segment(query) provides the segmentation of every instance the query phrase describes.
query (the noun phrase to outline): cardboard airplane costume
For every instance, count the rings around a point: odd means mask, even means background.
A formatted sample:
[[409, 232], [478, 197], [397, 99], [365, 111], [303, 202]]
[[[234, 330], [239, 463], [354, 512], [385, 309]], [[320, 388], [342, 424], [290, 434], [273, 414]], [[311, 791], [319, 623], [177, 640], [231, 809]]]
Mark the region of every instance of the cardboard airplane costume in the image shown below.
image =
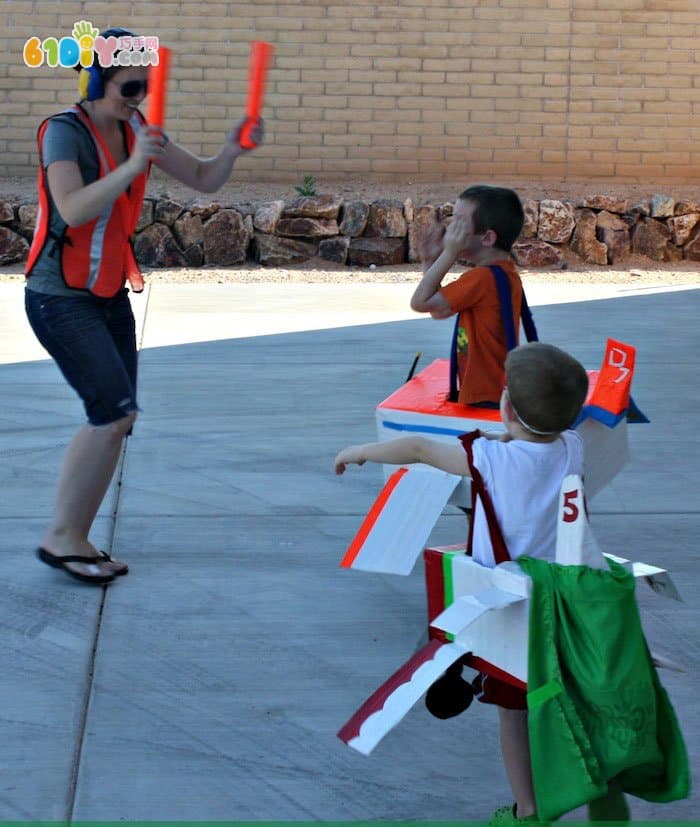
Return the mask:
[[[585, 448], [585, 477], [587, 498], [591, 499], [618, 473], [629, 459], [627, 422], [648, 422], [629, 395], [637, 351], [628, 345], [609, 338], [601, 369], [588, 371], [589, 391], [580, 415], [574, 426], [583, 439]], [[376, 410], [378, 442], [409, 435], [421, 435], [435, 439], [449, 441], [470, 430], [503, 430], [499, 411], [465, 405], [450, 401], [446, 392], [453, 370], [450, 360], [443, 359], [435, 361], [380, 403]], [[470, 506], [470, 487], [468, 481], [461, 481], [455, 488], [450, 499], [451, 504], [466, 507]], [[387, 478], [393, 469], [387, 465], [385, 470]]]
[[[427, 690], [457, 660], [524, 689], [528, 679], [528, 642], [532, 580], [517, 563], [506, 558], [492, 569], [474, 562], [463, 545], [424, 549], [430, 642], [417, 652], [369, 698], [337, 734], [342, 741], [363, 754], [369, 754]], [[463, 478], [418, 464], [394, 470], [342, 559], [341, 567], [386, 573], [409, 574], [447, 501], [467, 504], [480, 493]], [[586, 493], [590, 474], [597, 492], [618, 473], [628, 456], [625, 422], [628, 416], [641, 419], [629, 396], [636, 351], [628, 345], [609, 339], [601, 371], [589, 371], [590, 392], [576, 426], [584, 439], [586, 453], [596, 459], [586, 466]], [[445, 402], [445, 366], [437, 361], [378, 406], [377, 419], [381, 440], [413, 433], [450, 440], [475, 428], [492, 429], [501, 422], [498, 412]], [[621, 566], [658, 593], [676, 599], [681, 599], [668, 573], [661, 568], [602, 553], [589, 529], [581, 477], [566, 476], [560, 494], [560, 516], [557, 533], [556, 563], [600, 569]]]

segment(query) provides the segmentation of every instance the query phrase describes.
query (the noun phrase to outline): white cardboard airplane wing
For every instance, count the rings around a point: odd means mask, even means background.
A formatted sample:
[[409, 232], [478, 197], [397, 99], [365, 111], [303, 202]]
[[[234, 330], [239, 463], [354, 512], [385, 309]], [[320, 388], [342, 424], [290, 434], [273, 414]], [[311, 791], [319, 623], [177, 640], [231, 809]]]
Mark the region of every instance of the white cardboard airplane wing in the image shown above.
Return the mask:
[[466, 650], [457, 645], [434, 640], [421, 649], [395, 672], [360, 708], [338, 733], [338, 737], [349, 746], [365, 755], [369, 755], [382, 738], [399, 723], [416, 702], [450, 665], [466, 654]]
[[[506, 562], [494, 568], [485, 568], [464, 553], [464, 546], [425, 550], [426, 573], [431, 635], [434, 639], [411, 658], [368, 699], [337, 734], [345, 743], [364, 754], [369, 754], [384, 736], [396, 726], [436, 679], [455, 661], [467, 655], [468, 663], [525, 688], [527, 680], [527, 654], [531, 581], [514, 562]], [[404, 538], [411, 550], [387, 554], [376, 539], [390, 533], [392, 523], [396, 528], [414, 508], [424, 507], [423, 514], [436, 515], [423, 534], [429, 533], [455, 483], [452, 476], [433, 497], [431, 485], [425, 488], [425, 472], [401, 469], [402, 474], [388, 482], [370, 512], [377, 512], [373, 522], [365, 521], [343, 560], [344, 567], [405, 573], [411, 569], [420, 551], [410, 537]], [[558, 563], [603, 568], [607, 563], [588, 526], [581, 478], [573, 474], [564, 479], [560, 493], [560, 517], [557, 530], [556, 558]], [[680, 599], [668, 573], [659, 568], [607, 555], [629, 567], [636, 577], [643, 578], [657, 593]], [[386, 520], [378, 535], [373, 536], [378, 519]], [[400, 493], [399, 482], [406, 486]], [[355, 565], [361, 556], [363, 565]]]
[[411, 572], [436, 522], [455, 488], [461, 481], [462, 477], [420, 466], [400, 468], [393, 473], [380, 493], [341, 562], [341, 567], [384, 573], [407, 575]]

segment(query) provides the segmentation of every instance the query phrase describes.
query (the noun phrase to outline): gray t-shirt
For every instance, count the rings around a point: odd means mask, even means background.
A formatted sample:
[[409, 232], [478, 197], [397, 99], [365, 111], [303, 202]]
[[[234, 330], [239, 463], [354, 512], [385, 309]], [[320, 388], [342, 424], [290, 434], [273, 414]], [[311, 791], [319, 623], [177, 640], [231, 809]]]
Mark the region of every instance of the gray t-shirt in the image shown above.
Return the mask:
[[[43, 141], [43, 163], [44, 171], [54, 161], [73, 161], [78, 164], [85, 186], [92, 183], [99, 178], [99, 164], [94, 144], [91, 137], [75, 116], [69, 113], [63, 113], [50, 119], [45, 131]], [[62, 277], [60, 248], [51, 237], [47, 237], [43, 250], [37, 260], [27, 281], [27, 288], [39, 292], [55, 295], [85, 295], [85, 291], [68, 287]], [[61, 237], [67, 226], [57, 210], [49, 191], [50, 213], [49, 229], [56, 237]]]

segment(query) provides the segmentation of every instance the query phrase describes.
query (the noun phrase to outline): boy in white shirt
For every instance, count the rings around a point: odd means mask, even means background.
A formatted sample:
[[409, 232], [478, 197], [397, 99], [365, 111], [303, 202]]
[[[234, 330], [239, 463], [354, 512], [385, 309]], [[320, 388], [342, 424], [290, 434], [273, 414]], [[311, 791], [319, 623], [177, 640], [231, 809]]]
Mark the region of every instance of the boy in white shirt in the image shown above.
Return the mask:
[[[576, 359], [550, 344], [532, 343], [511, 350], [505, 363], [506, 384], [499, 402], [505, 434], [483, 434], [477, 431], [461, 436], [454, 445], [414, 436], [378, 443], [346, 447], [335, 458], [335, 472], [342, 475], [348, 464], [362, 465], [367, 461], [391, 464], [425, 463], [446, 472], [471, 478], [480, 495], [477, 499], [470, 528], [473, 559], [490, 568], [503, 561], [525, 555], [554, 562], [560, 485], [567, 474], [583, 475], [583, 446], [580, 436], [571, 429], [587, 396], [588, 382], [586, 371]], [[531, 769], [525, 692], [488, 676], [477, 679], [477, 699], [498, 705], [503, 759], [516, 804], [498, 811], [492, 823], [512, 824], [537, 820]], [[622, 820], [628, 812], [621, 792], [608, 803], [601, 799], [598, 811], [605, 810]]]

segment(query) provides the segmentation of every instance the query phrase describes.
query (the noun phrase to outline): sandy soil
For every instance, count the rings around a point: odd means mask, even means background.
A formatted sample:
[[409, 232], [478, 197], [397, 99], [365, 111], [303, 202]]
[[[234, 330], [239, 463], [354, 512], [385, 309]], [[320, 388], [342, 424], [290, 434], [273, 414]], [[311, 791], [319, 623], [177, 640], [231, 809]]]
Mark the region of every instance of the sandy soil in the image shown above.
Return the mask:
[[[644, 185], [620, 182], [616, 180], [509, 179], [484, 182], [513, 188], [524, 198], [569, 200], [575, 202], [584, 196], [601, 194], [631, 199], [635, 201], [648, 199], [656, 193], [668, 194], [679, 200], [700, 200], [698, 185], [649, 181]], [[340, 193], [345, 199], [411, 198], [415, 205], [428, 204], [438, 205], [455, 199], [456, 195], [474, 181], [421, 181], [408, 179], [404, 182], [384, 182], [362, 178], [346, 178], [338, 179], [317, 177], [315, 186], [317, 193]], [[261, 202], [278, 199], [287, 200], [296, 196], [295, 186], [300, 185], [302, 180], [290, 180], [278, 182], [236, 182], [234, 169], [232, 180], [214, 195], [199, 195], [192, 190], [169, 179], [159, 178], [154, 174], [149, 182], [148, 195], [154, 196], [166, 191], [179, 200], [187, 201], [195, 197], [225, 203]], [[0, 178], [0, 198], [11, 201], [36, 200], [36, 181], [32, 178]]]
[[[308, 263], [287, 268], [265, 268], [251, 263], [229, 268], [185, 268], [154, 270], [144, 270], [146, 280], [151, 283], [413, 283], [419, 282], [421, 272], [417, 265], [382, 267], [372, 270], [365, 268], [334, 266], [322, 259], [312, 259]], [[579, 263], [566, 270], [521, 270], [524, 284], [551, 283], [604, 284], [625, 284], [648, 287], [661, 286], [700, 286], [700, 276], [697, 263], [685, 262], [664, 265], [646, 260], [644, 264], [631, 265], [627, 269], [596, 267]], [[24, 280], [22, 265], [0, 267], [0, 282]], [[459, 269], [454, 269], [454, 276], [458, 275]]]

